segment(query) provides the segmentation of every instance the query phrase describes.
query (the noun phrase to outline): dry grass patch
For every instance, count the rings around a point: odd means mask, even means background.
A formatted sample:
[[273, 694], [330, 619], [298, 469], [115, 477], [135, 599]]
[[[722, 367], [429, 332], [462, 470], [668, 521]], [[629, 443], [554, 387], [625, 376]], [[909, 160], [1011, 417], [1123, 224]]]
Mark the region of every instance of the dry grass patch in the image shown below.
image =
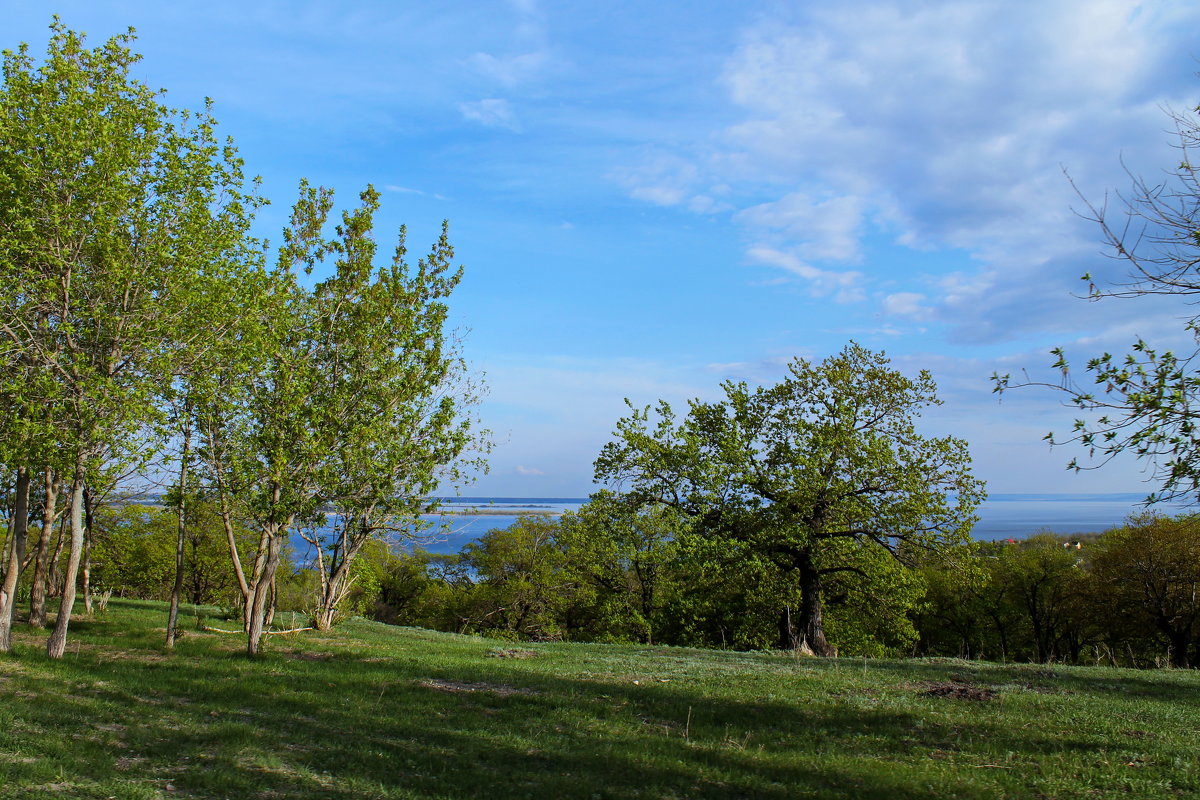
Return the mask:
[[452, 693], [466, 693], [483, 692], [503, 696], [521, 695], [533, 696], [541, 693], [531, 688], [513, 686], [508, 684], [479, 682], [467, 682], [437, 679], [425, 679], [416, 681], [416, 685], [437, 691]]

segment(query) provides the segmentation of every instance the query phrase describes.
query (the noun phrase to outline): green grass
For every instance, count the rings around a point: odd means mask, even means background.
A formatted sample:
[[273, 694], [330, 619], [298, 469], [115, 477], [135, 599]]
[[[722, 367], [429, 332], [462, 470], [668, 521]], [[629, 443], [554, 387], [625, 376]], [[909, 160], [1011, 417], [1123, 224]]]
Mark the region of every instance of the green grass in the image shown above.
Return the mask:
[[1001, 665], [950, 660], [879, 661], [798, 659], [782, 654], [717, 652], [672, 648], [567, 644], [512, 644], [355, 621], [329, 634], [273, 636], [263, 657], [252, 661], [242, 655], [242, 637], [189, 630], [172, 654], [161, 649], [165, 610], [160, 604], [113, 601], [105, 614], [75, 621], [66, 657], [55, 663], [43, 656], [44, 634], [20, 628], [14, 655], [0, 657], [0, 797], [25, 798], [711, 798], [1171, 798], [1200, 796], [1200, 675], [1193, 672]]

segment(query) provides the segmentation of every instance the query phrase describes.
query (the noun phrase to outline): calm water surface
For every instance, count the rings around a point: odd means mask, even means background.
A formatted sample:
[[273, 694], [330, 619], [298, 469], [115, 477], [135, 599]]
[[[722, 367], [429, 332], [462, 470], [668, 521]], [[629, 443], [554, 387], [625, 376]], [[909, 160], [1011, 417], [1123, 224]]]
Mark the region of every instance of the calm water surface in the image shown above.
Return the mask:
[[[980, 521], [973, 531], [975, 538], [982, 540], [1026, 537], [1039, 531], [1050, 531], [1060, 534], [1095, 532], [1118, 526], [1129, 516], [1144, 509], [1140, 504], [1145, 494], [994, 494], [979, 510]], [[454, 553], [489, 530], [511, 526], [523, 514], [552, 513], [578, 510], [587, 498], [526, 498], [480, 497], [476, 498], [455, 498], [444, 501], [446, 510], [467, 512], [478, 510], [487, 512], [478, 516], [450, 515], [424, 518], [432, 526], [415, 544], [435, 553]], [[1159, 505], [1154, 508], [1165, 515], [1181, 513], [1186, 509], [1177, 505]], [[305, 546], [296, 549], [303, 554]]]

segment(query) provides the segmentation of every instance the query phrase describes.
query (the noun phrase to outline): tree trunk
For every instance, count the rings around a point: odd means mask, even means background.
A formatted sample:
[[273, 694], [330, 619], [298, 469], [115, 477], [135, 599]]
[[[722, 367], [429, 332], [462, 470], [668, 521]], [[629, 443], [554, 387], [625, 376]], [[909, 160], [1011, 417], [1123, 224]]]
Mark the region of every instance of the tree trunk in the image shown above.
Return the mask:
[[92, 505], [92, 495], [90, 487], [85, 486], [84, 493], [84, 537], [82, 567], [82, 590], [85, 610], [89, 615], [93, 613], [90, 576], [91, 570], [91, 555], [94, 517]]
[[[184, 428], [184, 438], [181, 457], [179, 489], [179, 497], [177, 507], [177, 534], [174, 582], [170, 602], [165, 644], [168, 649], [173, 648], [176, 636], [178, 613], [184, 578], [186, 531], [186, 503], [188, 468], [188, 462], [192, 432], [190, 422], [185, 419]], [[190, 414], [190, 410], [185, 403], [184, 415]]]
[[28, 507], [30, 478], [27, 468], [17, 467], [16, 494], [11, 527], [11, 548], [2, 588], [0, 588], [0, 652], [11, 652], [11, 630], [16, 599], [16, 593], [25, 551], [28, 531]]
[[780, 613], [778, 625], [779, 631], [778, 648], [782, 650], [795, 650], [799, 645], [800, 640], [798, 631], [792, 617], [792, 609], [790, 604], [785, 604]]
[[264, 630], [268, 630], [272, 624], [277, 607], [277, 602], [276, 569], [272, 569], [272, 572], [269, 587], [268, 603], [263, 625]]
[[252, 657], [258, 654], [261, 637], [265, 629], [268, 606], [268, 596], [271, 592], [274, 577], [281, 555], [282, 537], [275, 532], [268, 537], [268, 548], [261, 576], [253, 583], [250, 602], [247, 609], [247, 654]]
[[836, 650], [827, 642], [823, 628], [823, 612], [821, 592], [821, 575], [812, 559], [811, 553], [806, 551], [796, 558], [801, 592], [801, 604], [796, 622], [796, 641], [795, 648], [803, 652], [810, 652], [814, 655], [824, 657], [836, 656]]
[[67, 632], [76, 593], [76, 583], [82, 554], [84, 537], [83, 503], [84, 499], [84, 480], [82, 463], [77, 462], [71, 486], [71, 511], [70, 515], [71, 541], [66, 572], [63, 585], [61, 602], [54, 629], [47, 643], [47, 653], [50, 658], [61, 658], [65, 651]]
[[42, 524], [38, 542], [37, 554], [35, 560], [31, 591], [29, 624], [34, 627], [43, 628], [46, 623], [46, 586], [47, 582], [49, 546], [56, 516], [56, 506], [58, 486], [57, 477], [51, 469], [46, 468], [44, 478], [44, 490], [45, 498], [42, 516]]
[[54, 552], [49, 564], [48, 570], [49, 596], [54, 597], [61, 596], [63, 590], [62, 577], [58, 567], [64, 547], [68, 540], [67, 531], [70, 517], [65, 516], [59, 527], [58, 536]]

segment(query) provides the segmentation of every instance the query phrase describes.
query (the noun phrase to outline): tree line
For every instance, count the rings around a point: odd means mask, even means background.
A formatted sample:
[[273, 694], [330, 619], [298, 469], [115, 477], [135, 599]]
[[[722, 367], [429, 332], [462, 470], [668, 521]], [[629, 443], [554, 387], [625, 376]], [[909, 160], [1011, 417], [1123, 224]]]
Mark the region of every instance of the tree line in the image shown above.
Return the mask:
[[[596, 641], [753, 650], [781, 648], [780, 608], [800, 601], [794, 581], [776, 565], [712, 547], [677, 514], [663, 507], [634, 510], [626, 496], [600, 491], [578, 510], [558, 516], [526, 515], [507, 528], [493, 529], [454, 553], [436, 554], [418, 547], [395, 547], [379, 538], [365, 544], [351, 569], [349, 587], [337, 607], [337, 616], [359, 615], [383, 622], [516, 641]], [[939, 656], [981, 660], [1149, 667], [1200, 666], [1200, 519], [1142, 513], [1112, 530], [1068, 537], [1040, 531], [1020, 540], [969, 542], [923, 554], [906, 565], [881, 555], [873, 581], [847, 571], [828, 584], [823, 619], [827, 643], [834, 654], [879, 657]], [[93, 592], [117, 596], [167, 601], [174, 585], [175, 517], [170, 507], [129, 504], [100, 511], [92, 559]], [[200, 608], [204, 625], [214, 616], [240, 617], [239, 592], [221, 536], [221, 520], [213, 503], [201, 500], [191, 506], [183, 600]], [[282, 561], [277, 608], [310, 620], [323, 588], [320, 574], [295, 551]], [[254, 530], [240, 526], [238, 545], [248, 551], [254, 545]]]

